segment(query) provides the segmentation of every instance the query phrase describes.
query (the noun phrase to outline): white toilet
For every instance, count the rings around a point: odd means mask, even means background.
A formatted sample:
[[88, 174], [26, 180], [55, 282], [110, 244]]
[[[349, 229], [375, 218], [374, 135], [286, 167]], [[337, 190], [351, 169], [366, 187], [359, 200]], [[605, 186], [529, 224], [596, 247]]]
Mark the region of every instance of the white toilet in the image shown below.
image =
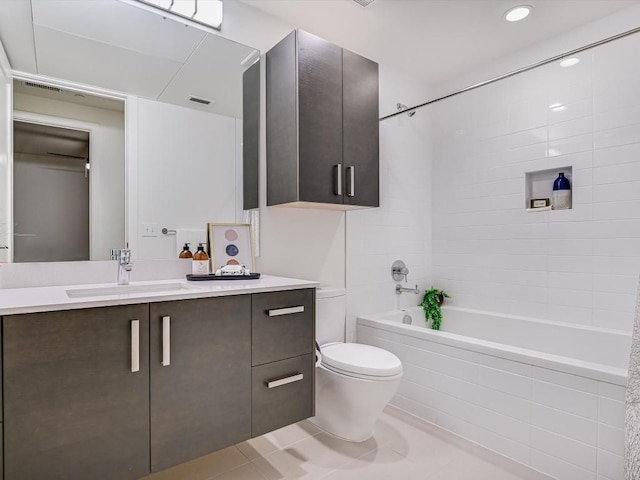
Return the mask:
[[376, 347], [354, 343], [344, 343], [346, 315], [345, 290], [340, 288], [318, 288], [316, 295], [316, 340], [320, 346], [321, 361], [317, 368], [316, 395], [316, 416], [309, 420], [325, 431], [346, 440], [356, 442], [365, 441], [373, 435], [373, 427], [383, 409], [395, 394], [400, 384], [403, 370], [401, 362], [394, 354]]

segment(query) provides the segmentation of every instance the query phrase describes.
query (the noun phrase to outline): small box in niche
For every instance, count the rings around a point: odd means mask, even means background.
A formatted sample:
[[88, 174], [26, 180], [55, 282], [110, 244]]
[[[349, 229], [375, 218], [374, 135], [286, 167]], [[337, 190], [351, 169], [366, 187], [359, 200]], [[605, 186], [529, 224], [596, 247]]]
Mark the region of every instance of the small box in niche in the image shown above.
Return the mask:
[[534, 209], [537, 208], [542, 208], [550, 206], [550, 199], [548, 198], [538, 198], [536, 199], [530, 199], [530, 208]]

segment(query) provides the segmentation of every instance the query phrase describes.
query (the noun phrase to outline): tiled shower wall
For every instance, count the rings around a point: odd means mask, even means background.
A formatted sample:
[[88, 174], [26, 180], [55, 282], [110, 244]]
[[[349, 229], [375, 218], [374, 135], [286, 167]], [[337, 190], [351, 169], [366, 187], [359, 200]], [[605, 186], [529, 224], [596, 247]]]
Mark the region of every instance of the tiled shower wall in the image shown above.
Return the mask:
[[[405, 114], [380, 122], [380, 208], [347, 211], [346, 230], [347, 341], [355, 340], [355, 315], [392, 310], [404, 306], [415, 306], [421, 298], [411, 293], [395, 294], [395, 283], [391, 276], [391, 266], [394, 260], [402, 259], [410, 270], [405, 286], [425, 288], [431, 276], [431, 125], [429, 111], [420, 111], [411, 117]], [[397, 102], [415, 106], [429, 96], [427, 87], [394, 70], [380, 66], [380, 116], [395, 112]]]
[[[640, 263], [640, 64], [635, 60], [640, 49], [639, 33], [578, 54], [579, 64], [563, 69], [557, 62], [437, 103], [429, 111], [433, 118], [433, 275], [435, 285], [446, 289], [452, 295], [452, 305], [625, 330], [631, 330]], [[525, 172], [573, 166], [573, 210], [525, 212]]]

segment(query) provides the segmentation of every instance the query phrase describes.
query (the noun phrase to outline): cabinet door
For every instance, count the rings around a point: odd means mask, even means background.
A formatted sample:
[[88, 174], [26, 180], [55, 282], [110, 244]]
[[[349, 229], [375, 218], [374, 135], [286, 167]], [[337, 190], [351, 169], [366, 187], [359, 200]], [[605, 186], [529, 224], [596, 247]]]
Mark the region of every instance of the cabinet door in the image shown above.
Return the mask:
[[150, 306], [151, 330], [151, 470], [156, 472], [250, 438], [251, 424], [250, 412], [251, 406], [251, 297], [247, 295], [155, 303]]
[[[149, 437], [148, 304], [7, 316], [3, 320], [4, 429], [5, 477], [11, 479], [93, 479], [136, 479], [149, 473]], [[132, 372], [133, 350], [137, 346], [139, 350], [139, 371]], [[134, 331], [136, 319], [138, 323], [138, 343]]]
[[343, 50], [343, 150], [345, 189], [344, 203], [351, 205], [379, 207], [379, 141], [378, 64], [347, 50]]
[[337, 195], [336, 180], [342, 162], [342, 49], [337, 46], [304, 31], [298, 31], [298, 70], [299, 180], [299, 200], [310, 202], [332, 203], [343, 204], [343, 192]]

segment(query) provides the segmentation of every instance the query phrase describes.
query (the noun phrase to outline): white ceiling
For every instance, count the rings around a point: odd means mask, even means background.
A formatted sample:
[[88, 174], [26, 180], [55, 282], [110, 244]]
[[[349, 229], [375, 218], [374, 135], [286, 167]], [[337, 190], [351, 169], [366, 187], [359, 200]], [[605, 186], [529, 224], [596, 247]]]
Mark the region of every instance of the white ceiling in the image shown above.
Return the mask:
[[[241, 78], [244, 67], [240, 64], [254, 49], [166, 18], [151, 12], [117, 0], [0, 0], [0, 37], [12, 67], [16, 70], [103, 88], [229, 116], [241, 118]], [[190, 95], [213, 101], [209, 106], [188, 101]]]
[[[369, 7], [361, 7], [352, 0], [241, 0], [245, 3], [280, 18], [298, 27], [325, 38], [386, 65], [394, 66], [431, 84], [437, 84], [454, 78], [491, 61], [611, 14], [619, 10], [640, 4], [640, 0], [376, 0]], [[533, 5], [532, 15], [520, 22], [512, 23], [504, 21], [503, 14], [512, 7], [521, 4]]]

